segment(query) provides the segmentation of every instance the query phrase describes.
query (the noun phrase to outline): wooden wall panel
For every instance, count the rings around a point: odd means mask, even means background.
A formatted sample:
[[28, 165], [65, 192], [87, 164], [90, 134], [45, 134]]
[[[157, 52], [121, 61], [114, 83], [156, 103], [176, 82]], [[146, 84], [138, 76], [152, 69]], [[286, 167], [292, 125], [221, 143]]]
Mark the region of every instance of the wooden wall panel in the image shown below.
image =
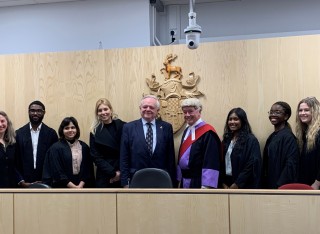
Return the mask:
[[117, 229], [116, 214], [116, 194], [104, 194], [82, 193], [76, 194], [68, 193], [25, 193], [15, 194], [14, 213], [14, 218], [15, 234], [45, 233], [49, 234], [92, 233], [106, 233], [115, 234]]
[[14, 223], [13, 214], [13, 194], [7, 193], [1, 193], [0, 196], [0, 233], [11, 234], [13, 234], [14, 229], [13, 228]]
[[[89, 129], [94, 117], [94, 106], [97, 99], [103, 97], [110, 99], [116, 112], [123, 121], [129, 121], [139, 118], [139, 102], [142, 95], [150, 92], [146, 84], [145, 78], [150, 78], [153, 72], [161, 85], [165, 80], [159, 69], [163, 68], [163, 62], [167, 54], [177, 54], [178, 58], [171, 65], [182, 66], [183, 80], [192, 72], [201, 77], [197, 89], [205, 94], [201, 99], [204, 105], [203, 119], [217, 128], [217, 132], [222, 137], [226, 116], [230, 109], [236, 107], [241, 107], [246, 110], [254, 132], [263, 148], [267, 136], [274, 130], [268, 119], [267, 113], [273, 103], [280, 100], [288, 102], [293, 110], [292, 116], [289, 122], [294, 126], [296, 106], [299, 100], [307, 96], [318, 96], [320, 85], [320, 35], [305, 36], [206, 43], [202, 43], [197, 50], [190, 50], [184, 45], [177, 45], [154, 47], [54, 53], [19, 55], [8, 55], [0, 57], [0, 75], [1, 89], [1, 106], [12, 118], [16, 128], [20, 127], [28, 121], [27, 106], [33, 99], [40, 99], [46, 104], [47, 110], [44, 122], [57, 129], [63, 117], [70, 115], [75, 116], [79, 121], [82, 132], [81, 138], [88, 143]], [[175, 135], [175, 143], [178, 148], [182, 130]]]
[[17, 55], [1, 56], [1, 63], [3, 70], [0, 78], [4, 85], [1, 88], [1, 95], [4, 96], [4, 105], [3, 109], [7, 112], [14, 123], [15, 128], [19, 128], [28, 122], [28, 105], [34, 100], [40, 100], [46, 105], [46, 114], [44, 118], [45, 123], [57, 130], [63, 118], [68, 116], [72, 116], [76, 117], [79, 123], [81, 131], [81, 138], [88, 142], [89, 136], [89, 130], [94, 118], [94, 106], [98, 98], [105, 96], [104, 55], [104, 51], [99, 50], [97, 51], [90, 51], [76, 52]]
[[152, 233], [156, 234], [171, 233], [182, 233], [186, 234], [203, 233], [216, 233], [225, 234], [229, 233], [229, 218], [228, 195], [214, 194], [151, 194], [142, 193], [138, 194], [118, 194], [117, 200], [118, 220], [118, 234]]
[[248, 53], [248, 64], [247, 77], [250, 84], [247, 90], [248, 104], [244, 106], [247, 111], [250, 120], [252, 124], [253, 129], [259, 140], [261, 145], [264, 145], [266, 138], [273, 130], [268, 118], [267, 113], [274, 102], [279, 101], [285, 101], [289, 103], [292, 109], [292, 116], [289, 121], [295, 130], [295, 118], [297, 103], [303, 98], [310, 96], [317, 96], [320, 98], [318, 94], [319, 86], [319, 59], [319, 36], [304, 36], [302, 37], [296, 37], [278, 38], [255, 40], [251, 40], [247, 41]]
[[[206, 95], [202, 98], [204, 105], [203, 118], [210, 123], [218, 127], [220, 135], [222, 134], [221, 129], [228, 110], [232, 107], [234, 102], [236, 106], [243, 106], [246, 101], [246, 96], [237, 91], [237, 83], [245, 84], [246, 76], [244, 72], [246, 48], [243, 41], [229, 43], [213, 44], [209, 43], [201, 45], [198, 50], [189, 50], [184, 45], [157, 47], [129, 49], [122, 49], [106, 51], [106, 76], [108, 81], [106, 84], [106, 93], [111, 94], [110, 99], [114, 105], [114, 108], [122, 119], [128, 121], [139, 118], [139, 111], [138, 107], [141, 96], [150, 92], [145, 80], [155, 74], [157, 80], [161, 85], [164, 81], [164, 77], [159, 70], [164, 67], [163, 63], [167, 55], [171, 53], [178, 55], [178, 58], [171, 64], [183, 67], [182, 68], [183, 79], [187, 79], [190, 72], [194, 72], [201, 77], [197, 89]], [[183, 128], [176, 135], [176, 147], [178, 147]], [[221, 90], [227, 90], [227, 94], [233, 94], [228, 96], [222, 95]], [[109, 62], [108, 58], [118, 58]], [[118, 65], [123, 63], [123, 69]]]
[[104, 54], [102, 50], [96, 51], [71, 52], [63, 53], [59, 53], [43, 54], [39, 55], [37, 72], [39, 72], [40, 84], [41, 89], [39, 95], [41, 99], [46, 100], [46, 104], [49, 109], [46, 118], [50, 121], [52, 126], [57, 130], [63, 118], [69, 116], [74, 116], [78, 120], [81, 131], [81, 138], [88, 142], [89, 130], [94, 118], [94, 107], [97, 99], [104, 96], [104, 87], [106, 81], [104, 75]]
[[2, 108], [9, 116], [12, 120], [15, 128], [19, 127], [22, 121], [24, 116], [27, 116], [27, 100], [34, 97], [34, 91], [38, 88], [36, 84], [37, 78], [33, 76], [34, 55], [10, 55], [6, 56], [3, 56], [4, 60], [2, 64], [4, 66], [0, 69], [3, 71], [0, 78], [1, 84], [1, 92], [4, 99], [4, 103]]
[[75, 190], [65, 189], [51, 190], [29, 189], [23, 190], [16, 189], [9, 191], [2, 190], [0, 197], [0, 233], [14, 233], [18, 234], [29, 233], [110, 233], [129, 234], [142, 233], [181, 233], [185, 234], [202, 233], [248, 234], [280, 233], [284, 234], [317, 233], [319, 229], [320, 201], [319, 191], [285, 190], [196, 190], [176, 190], [134, 189], [126, 191], [122, 189], [116, 190]]
[[313, 233], [319, 233], [319, 227], [318, 223], [320, 212], [319, 208], [320, 202], [320, 197], [317, 195], [266, 195], [252, 195], [246, 194], [238, 195], [230, 194], [230, 234], [264, 234], [277, 233], [290, 234]]

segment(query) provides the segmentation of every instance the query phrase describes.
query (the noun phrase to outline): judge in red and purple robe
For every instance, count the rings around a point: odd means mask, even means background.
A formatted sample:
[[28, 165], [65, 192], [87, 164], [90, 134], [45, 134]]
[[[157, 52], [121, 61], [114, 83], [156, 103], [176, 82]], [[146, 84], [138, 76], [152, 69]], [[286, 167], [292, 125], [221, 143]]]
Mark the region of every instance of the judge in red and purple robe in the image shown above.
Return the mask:
[[177, 179], [180, 183], [179, 188], [217, 188], [218, 185], [221, 149], [221, 142], [214, 128], [210, 125], [204, 122], [201, 118], [202, 105], [198, 99], [194, 98], [190, 98], [182, 101], [181, 105], [184, 117], [187, 123], [187, 127], [183, 134], [179, 151], [179, 154], [177, 170]]

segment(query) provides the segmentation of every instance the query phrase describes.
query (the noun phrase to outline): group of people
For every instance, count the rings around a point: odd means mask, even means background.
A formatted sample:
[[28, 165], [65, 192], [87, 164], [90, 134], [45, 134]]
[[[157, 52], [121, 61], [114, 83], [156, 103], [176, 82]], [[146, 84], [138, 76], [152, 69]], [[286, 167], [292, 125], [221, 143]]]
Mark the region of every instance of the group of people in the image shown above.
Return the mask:
[[80, 130], [77, 120], [73, 117], [64, 118], [59, 127], [58, 132], [44, 124], [45, 106], [39, 101], [32, 102], [28, 109], [30, 122], [14, 132], [12, 123], [5, 112], [0, 111], [0, 188], [28, 187], [32, 184], [43, 183], [55, 188], [84, 188], [88, 187], [107, 188], [130, 187], [130, 181], [136, 171], [145, 168], [159, 168], [168, 172], [175, 188], [222, 188], [227, 189], [256, 188], [275, 189], [285, 184], [297, 182], [311, 185], [315, 190], [320, 188], [320, 102], [314, 97], [309, 97], [300, 101], [297, 108], [295, 137], [288, 121], [291, 115], [291, 107], [285, 102], [275, 102], [269, 112], [269, 119], [275, 130], [268, 138], [262, 156], [258, 140], [253, 133], [245, 111], [241, 108], [234, 108], [228, 113], [221, 142], [215, 129], [201, 119], [202, 105], [198, 99], [194, 98], [183, 99], [181, 106], [187, 126], [183, 133], [176, 162], [172, 125], [157, 118], [160, 107], [160, 103], [156, 96], [148, 95], [142, 98], [139, 106], [141, 119], [126, 123], [119, 119], [109, 101], [104, 98], [97, 100], [95, 108], [95, 120], [91, 129], [89, 146], [80, 139]]
[[12, 123], [5, 112], [0, 111], [0, 165], [1, 169], [0, 184], [0, 188], [14, 188], [18, 187], [27, 188], [32, 184], [39, 183], [44, 183], [50, 186], [60, 188], [81, 188], [94, 185], [94, 173], [93, 166], [88, 145], [79, 140], [80, 132], [79, 126], [77, 120], [73, 117], [67, 117], [62, 120], [58, 130], [59, 138], [55, 130], [43, 123], [43, 119], [46, 111], [43, 103], [39, 101], [34, 101], [28, 106], [29, 120], [30, 122], [19, 129], [15, 132], [13, 128]]
[[314, 97], [308, 97], [301, 100], [297, 106], [296, 117], [296, 137], [294, 134], [288, 121], [292, 113], [291, 108], [288, 103], [280, 101], [273, 104], [268, 113], [269, 119], [274, 128], [274, 132], [267, 138], [262, 157], [260, 154], [259, 142], [253, 134], [245, 112], [242, 108], [233, 108], [228, 114], [224, 130], [223, 141], [224, 155], [221, 167], [221, 187], [234, 189], [241, 188], [251, 188], [276, 189], [286, 184], [294, 183], [298, 183], [310, 185], [314, 189], [319, 189], [320, 185], [320, 102]]

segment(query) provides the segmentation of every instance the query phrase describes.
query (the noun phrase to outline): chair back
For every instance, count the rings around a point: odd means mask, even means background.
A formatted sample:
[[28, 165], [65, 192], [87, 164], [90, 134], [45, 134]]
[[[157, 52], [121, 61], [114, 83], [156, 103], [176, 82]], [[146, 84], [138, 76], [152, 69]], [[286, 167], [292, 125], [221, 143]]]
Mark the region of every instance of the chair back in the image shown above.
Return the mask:
[[52, 188], [48, 185], [43, 183], [34, 183], [30, 184], [29, 188]]
[[285, 184], [279, 187], [278, 189], [282, 189], [295, 190], [313, 190], [313, 189], [310, 185], [299, 183], [292, 183], [288, 184]]
[[131, 188], [171, 188], [173, 187], [171, 179], [169, 173], [164, 170], [156, 168], [145, 168], [136, 172], [133, 176], [131, 182], [129, 186]]

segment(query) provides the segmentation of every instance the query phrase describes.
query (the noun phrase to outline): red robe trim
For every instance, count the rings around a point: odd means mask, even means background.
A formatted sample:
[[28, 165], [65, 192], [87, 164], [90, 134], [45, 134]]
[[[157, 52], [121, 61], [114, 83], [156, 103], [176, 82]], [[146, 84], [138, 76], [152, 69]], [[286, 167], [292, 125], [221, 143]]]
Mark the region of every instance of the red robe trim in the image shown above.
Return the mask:
[[192, 134], [190, 134], [188, 138], [182, 143], [179, 152], [179, 160], [188, 148], [198, 139], [204, 134], [209, 131], [212, 131], [216, 133], [216, 131], [211, 125], [207, 124], [204, 125], [200, 127], [195, 130], [195, 138], [193, 141], [191, 138]]

